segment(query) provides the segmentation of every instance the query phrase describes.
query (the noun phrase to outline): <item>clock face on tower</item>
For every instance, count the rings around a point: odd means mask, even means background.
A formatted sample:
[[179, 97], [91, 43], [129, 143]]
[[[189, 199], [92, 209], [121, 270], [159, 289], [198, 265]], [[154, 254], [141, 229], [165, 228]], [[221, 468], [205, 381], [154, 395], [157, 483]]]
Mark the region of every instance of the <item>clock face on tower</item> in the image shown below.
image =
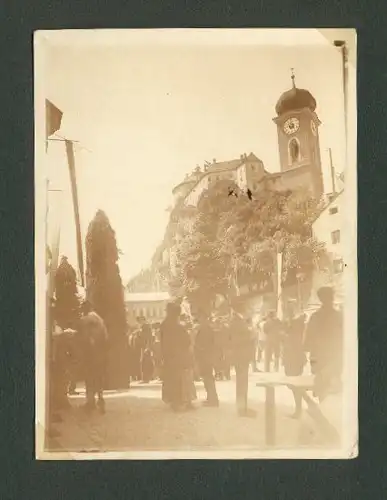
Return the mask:
[[293, 117], [291, 118], [289, 118], [284, 124], [284, 132], [289, 135], [295, 133], [299, 128], [299, 121], [297, 118]]

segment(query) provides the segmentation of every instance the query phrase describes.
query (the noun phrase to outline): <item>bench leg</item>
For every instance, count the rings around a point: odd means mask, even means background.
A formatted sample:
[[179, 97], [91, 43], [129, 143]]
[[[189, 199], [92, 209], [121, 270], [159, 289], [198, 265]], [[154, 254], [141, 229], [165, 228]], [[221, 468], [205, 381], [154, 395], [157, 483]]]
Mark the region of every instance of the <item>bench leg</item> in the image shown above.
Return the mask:
[[276, 439], [276, 419], [275, 396], [275, 386], [268, 386], [264, 389], [266, 390], [265, 413], [265, 438], [267, 446], [274, 446]]

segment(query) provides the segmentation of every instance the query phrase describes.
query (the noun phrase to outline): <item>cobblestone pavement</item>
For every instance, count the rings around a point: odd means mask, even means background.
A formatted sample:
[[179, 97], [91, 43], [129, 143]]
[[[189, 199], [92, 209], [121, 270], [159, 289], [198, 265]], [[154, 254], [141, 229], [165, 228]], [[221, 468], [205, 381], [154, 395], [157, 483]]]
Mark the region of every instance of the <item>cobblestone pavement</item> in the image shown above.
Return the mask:
[[[133, 383], [129, 390], [120, 392], [111, 391], [106, 393], [106, 413], [102, 415], [96, 412], [89, 416], [83, 411], [84, 393], [71, 397], [71, 408], [62, 413], [62, 422], [54, 425], [60, 436], [52, 441], [50, 447], [51, 451], [85, 452], [98, 451], [148, 451], [169, 450], [187, 451], [191, 450], [206, 451], [222, 449], [232, 450], [239, 449], [264, 449], [264, 389], [254, 386], [260, 374], [251, 373], [249, 380], [249, 406], [257, 411], [257, 417], [253, 419], [237, 417], [235, 405], [235, 380], [216, 382], [220, 401], [220, 408], [207, 408], [201, 406], [205, 393], [202, 383], [196, 383], [198, 399], [195, 403], [196, 410], [185, 413], [174, 413], [161, 400], [161, 383], [155, 381], [148, 384]], [[277, 441], [280, 446], [291, 448], [296, 446], [299, 423], [289, 418], [289, 414], [293, 411], [293, 399], [291, 391], [285, 387], [277, 388]]]

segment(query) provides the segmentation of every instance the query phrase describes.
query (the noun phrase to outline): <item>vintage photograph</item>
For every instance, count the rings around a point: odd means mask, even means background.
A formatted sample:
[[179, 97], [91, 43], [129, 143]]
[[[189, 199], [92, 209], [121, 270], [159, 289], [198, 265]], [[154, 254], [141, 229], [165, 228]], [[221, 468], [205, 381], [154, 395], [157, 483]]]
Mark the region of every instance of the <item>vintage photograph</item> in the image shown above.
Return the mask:
[[356, 31], [351, 29], [251, 29], [79, 30], [37, 31], [34, 37], [35, 109], [36, 457], [45, 460], [136, 459], [355, 458], [358, 453], [357, 373]]

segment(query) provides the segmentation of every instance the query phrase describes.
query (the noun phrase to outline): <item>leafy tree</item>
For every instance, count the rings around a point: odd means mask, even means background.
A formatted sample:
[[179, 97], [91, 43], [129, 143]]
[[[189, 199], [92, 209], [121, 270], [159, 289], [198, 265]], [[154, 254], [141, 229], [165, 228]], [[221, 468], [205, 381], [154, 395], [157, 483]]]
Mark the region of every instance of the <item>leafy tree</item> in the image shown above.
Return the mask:
[[204, 193], [199, 201], [195, 214], [191, 216], [191, 230], [183, 234], [183, 238], [176, 251], [179, 264], [179, 280], [182, 288], [191, 300], [204, 302], [210, 304], [220, 295], [238, 295], [241, 285], [256, 283], [263, 291], [273, 291], [274, 278], [277, 272], [276, 255], [279, 250], [283, 252], [283, 269], [282, 280], [285, 287], [296, 283], [300, 276], [309, 277], [324, 253], [324, 247], [312, 238], [311, 224], [318, 210], [318, 203], [304, 191], [281, 191], [263, 190], [248, 196], [240, 191], [237, 186], [229, 181], [219, 181]]
[[107, 388], [115, 389], [127, 387], [128, 381], [126, 354], [126, 335], [127, 327], [123, 288], [118, 265], [118, 252], [115, 234], [106, 215], [102, 210], [98, 210], [88, 229], [86, 240], [86, 261], [87, 265], [86, 276], [86, 290], [87, 298], [91, 303], [96, 311], [103, 319], [106, 325], [109, 337], [109, 346], [107, 376]]
[[62, 257], [61, 262], [56, 271], [55, 278], [55, 293], [56, 297], [55, 314], [58, 324], [62, 329], [71, 328], [76, 329], [80, 315], [80, 311], [79, 309], [80, 303], [77, 292], [76, 272], [75, 271], [68, 261], [67, 257]]

